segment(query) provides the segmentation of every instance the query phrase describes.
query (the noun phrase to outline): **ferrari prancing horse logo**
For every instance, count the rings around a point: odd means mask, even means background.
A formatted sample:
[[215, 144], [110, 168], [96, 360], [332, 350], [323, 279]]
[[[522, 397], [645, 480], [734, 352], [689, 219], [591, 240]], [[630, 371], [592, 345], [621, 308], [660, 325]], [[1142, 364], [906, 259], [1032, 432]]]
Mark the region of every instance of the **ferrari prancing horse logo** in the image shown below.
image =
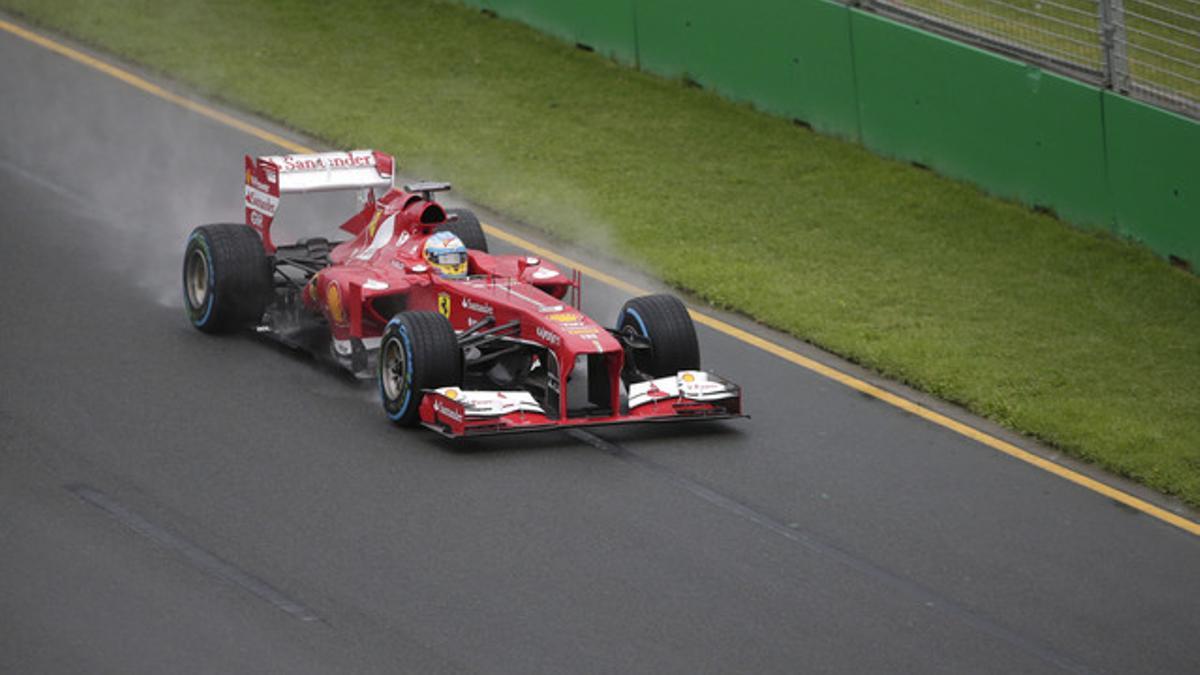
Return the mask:
[[377, 210], [369, 223], [367, 228], [369, 240], [374, 238], [379, 223], [383, 212], [382, 210]]
[[451, 315], [451, 299], [449, 293], [439, 293], [438, 298], [438, 312], [449, 319]]
[[336, 324], [344, 324], [346, 320], [345, 308], [342, 302], [340, 291], [336, 282], [330, 282], [327, 287], [326, 294], [326, 304], [331, 317]]

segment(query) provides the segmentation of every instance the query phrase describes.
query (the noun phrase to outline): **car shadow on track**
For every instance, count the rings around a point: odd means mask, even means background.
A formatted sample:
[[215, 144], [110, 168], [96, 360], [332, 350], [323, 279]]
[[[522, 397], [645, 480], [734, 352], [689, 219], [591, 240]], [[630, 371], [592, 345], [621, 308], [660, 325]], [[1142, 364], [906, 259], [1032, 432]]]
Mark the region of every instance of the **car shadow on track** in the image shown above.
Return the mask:
[[429, 430], [417, 429], [412, 433], [430, 434], [431, 444], [450, 454], [465, 458], [497, 458], [502, 456], [552, 451], [571, 451], [580, 449], [581, 445], [561, 431], [511, 434], [454, 439], [442, 437]]
[[289, 344], [265, 335], [252, 334], [248, 337], [255, 342], [291, 359], [297, 363], [301, 363], [329, 375], [334, 379], [343, 383], [350, 387], [362, 387], [373, 381], [371, 378], [364, 378], [358, 377], [338, 363], [327, 351], [320, 348]]
[[703, 445], [741, 443], [749, 438], [748, 420], [715, 420], [703, 422], [658, 423], [634, 425], [619, 427], [603, 427], [589, 431], [612, 443], [645, 449], [666, 444], [677, 445], [690, 442]]

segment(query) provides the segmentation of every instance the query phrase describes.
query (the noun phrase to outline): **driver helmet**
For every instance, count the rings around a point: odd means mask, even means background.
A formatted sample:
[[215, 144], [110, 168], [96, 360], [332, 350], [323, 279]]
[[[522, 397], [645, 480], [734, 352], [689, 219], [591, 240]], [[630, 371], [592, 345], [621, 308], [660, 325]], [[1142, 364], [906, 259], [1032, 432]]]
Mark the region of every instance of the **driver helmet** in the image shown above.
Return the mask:
[[465, 277], [467, 273], [468, 263], [467, 249], [461, 240], [452, 233], [443, 231], [431, 235], [424, 244], [424, 256], [427, 262], [443, 276], [453, 278]]

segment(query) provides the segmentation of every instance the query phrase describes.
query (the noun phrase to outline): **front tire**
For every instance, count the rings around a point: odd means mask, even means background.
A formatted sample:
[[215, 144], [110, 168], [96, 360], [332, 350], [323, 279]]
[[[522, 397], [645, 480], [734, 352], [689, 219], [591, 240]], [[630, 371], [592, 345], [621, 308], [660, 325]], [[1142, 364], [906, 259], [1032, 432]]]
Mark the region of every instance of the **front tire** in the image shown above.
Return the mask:
[[462, 381], [462, 353], [455, 334], [448, 320], [437, 312], [413, 311], [396, 314], [388, 324], [382, 337], [378, 359], [378, 373], [380, 393], [385, 411], [392, 421], [401, 426], [416, 426], [419, 422], [419, 409], [425, 390], [448, 386], [459, 386]]
[[673, 375], [682, 370], [697, 370], [700, 366], [699, 347], [694, 325], [685, 305], [676, 297], [668, 294], [656, 294], [635, 298], [626, 302], [618, 316], [617, 327], [619, 331], [638, 337], [649, 343], [647, 348], [634, 349], [629, 352], [635, 369], [641, 373], [655, 378]]
[[437, 230], [449, 232], [457, 236], [468, 249], [484, 252], [489, 252], [487, 239], [480, 222], [474, 213], [468, 209], [456, 208], [447, 210], [448, 214], [457, 216], [456, 220], [450, 221], [440, 226]]
[[206, 333], [226, 333], [253, 325], [259, 321], [273, 293], [272, 273], [259, 235], [249, 226], [236, 224], [217, 224], [195, 227], [187, 242], [182, 272], [185, 309], [193, 326]]

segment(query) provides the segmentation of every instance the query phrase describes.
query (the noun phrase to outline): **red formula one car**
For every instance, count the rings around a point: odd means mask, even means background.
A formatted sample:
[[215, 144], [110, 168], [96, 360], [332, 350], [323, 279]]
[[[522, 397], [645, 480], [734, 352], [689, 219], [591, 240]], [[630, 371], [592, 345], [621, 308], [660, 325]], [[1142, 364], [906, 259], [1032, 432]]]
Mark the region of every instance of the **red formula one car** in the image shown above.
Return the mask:
[[[742, 416], [740, 387], [701, 369], [695, 328], [684, 305], [672, 295], [651, 295], [629, 300], [610, 329], [598, 324], [578, 309], [580, 280], [535, 257], [489, 254], [486, 236], [477, 218], [467, 209], [444, 209], [432, 195], [451, 186], [440, 182], [393, 187], [394, 159], [382, 152], [360, 151], [245, 158], [245, 223], [197, 226], [188, 239], [183, 266], [184, 301], [193, 326], [211, 333], [253, 328], [291, 345], [328, 352], [343, 366], [362, 376], [376, 375], [384, 409], [391, 420], [405, 426], [423, 425], [450, 437], [630, 422], [719, 419]], [[326, 190], [364, 190], [364, 207], [339, 226], [350, 238], [337, 243], [319, 237], [279, 246], [271, 239], [271, 228], [282, 194]]]

